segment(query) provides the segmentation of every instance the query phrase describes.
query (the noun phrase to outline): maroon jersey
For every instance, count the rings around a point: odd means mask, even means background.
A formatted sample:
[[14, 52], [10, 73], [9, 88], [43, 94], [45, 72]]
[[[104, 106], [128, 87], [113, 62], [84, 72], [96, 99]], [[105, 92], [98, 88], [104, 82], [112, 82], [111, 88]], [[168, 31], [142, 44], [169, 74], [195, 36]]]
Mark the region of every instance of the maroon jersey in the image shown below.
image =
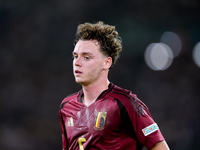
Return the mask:
[[62, 102], [60, 108], [59, 115], [62, 132], [62, 141], [64, 150], [95, 150], [99, 149], [106, 150], [110, 149], [115, 150], [140, 150], [145, 146], [149, 149], [155, 144], [160, 141], [163, 141], [164, 139], [157, 125], [152, 118], [147, 107], [142, 101], [137, 98], [137, 96], [130, 91], [121, 88], [111, 83], [110, 82], [109, 88], [101, 93], [97, 100], [89, 106], [83, 105], [81, 98], [83, 94], [82, 90], [65, 98]]

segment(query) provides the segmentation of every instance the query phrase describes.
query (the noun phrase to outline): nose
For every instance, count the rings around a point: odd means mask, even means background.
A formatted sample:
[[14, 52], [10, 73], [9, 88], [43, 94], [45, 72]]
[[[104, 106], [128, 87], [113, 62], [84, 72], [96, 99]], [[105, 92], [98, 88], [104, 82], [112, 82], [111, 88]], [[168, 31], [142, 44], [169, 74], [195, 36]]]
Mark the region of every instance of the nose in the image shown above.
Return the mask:
[[74, 58], [73, 62], [75, 66], [79, 66], [80, 68], [82, 66], [80, 57], [76, 58]]

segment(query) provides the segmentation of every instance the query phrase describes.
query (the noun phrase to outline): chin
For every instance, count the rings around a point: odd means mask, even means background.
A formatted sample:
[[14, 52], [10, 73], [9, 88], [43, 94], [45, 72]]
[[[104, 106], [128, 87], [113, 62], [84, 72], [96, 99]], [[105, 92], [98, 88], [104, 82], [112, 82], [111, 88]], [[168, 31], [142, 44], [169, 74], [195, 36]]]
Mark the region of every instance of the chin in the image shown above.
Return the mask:
[[75, 81], [80, 84], [83, 84], [84, 82], [84, 81], [76, 79]]
[[83, 86], [85, 86], [89, 85], [89, 82], [80, 80], [76, 80], [76, 82]]

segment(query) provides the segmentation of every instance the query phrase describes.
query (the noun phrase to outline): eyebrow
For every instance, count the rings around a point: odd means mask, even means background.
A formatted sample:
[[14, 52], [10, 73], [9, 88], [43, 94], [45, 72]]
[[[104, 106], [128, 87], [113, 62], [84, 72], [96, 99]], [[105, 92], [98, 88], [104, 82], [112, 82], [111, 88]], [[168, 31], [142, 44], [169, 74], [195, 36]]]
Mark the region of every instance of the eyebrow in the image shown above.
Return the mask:
[[[80, 54], [83, 55], [81, 54], [85, 55], [94, 55], [92, 53], [88, 52], [84, 52], [82, 53]], [[72, 52], [72, 55], [78, 54], [76, 52]]]

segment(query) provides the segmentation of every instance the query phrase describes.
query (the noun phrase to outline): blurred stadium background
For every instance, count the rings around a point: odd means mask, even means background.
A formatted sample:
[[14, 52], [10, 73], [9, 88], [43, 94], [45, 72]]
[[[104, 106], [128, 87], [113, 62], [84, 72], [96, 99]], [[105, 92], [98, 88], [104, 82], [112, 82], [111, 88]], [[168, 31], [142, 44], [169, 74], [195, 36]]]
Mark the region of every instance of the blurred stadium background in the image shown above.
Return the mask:
[[77, 25], [86, 22], [96, 22], [100, 20], [108, 24], [115, 25], [123, 40], [123, 51], [117, 64], [110, 72], [109, 80], [120, 86], [133, 91], [149, 108], [154, 119], [158, 124], [169, 145], [172, 150], [184, 150], [199, 149], [200, 145], [200, 63], [200, 0], [176, 0], [172, 1], [166, 0], [158, 1], [160, 0], [102, 0], [98, 1], [90, 0], [8, 0], [0, 0], [0, 116], [0, 150], [56, 150], [61, 149], [61, 134], [58, 113], [60, 103], [64, 97], [80, 89], [82, 86], [75, 84], [72, 72], [72, 60], [71, 54], [73, 50], [73, 42]]

